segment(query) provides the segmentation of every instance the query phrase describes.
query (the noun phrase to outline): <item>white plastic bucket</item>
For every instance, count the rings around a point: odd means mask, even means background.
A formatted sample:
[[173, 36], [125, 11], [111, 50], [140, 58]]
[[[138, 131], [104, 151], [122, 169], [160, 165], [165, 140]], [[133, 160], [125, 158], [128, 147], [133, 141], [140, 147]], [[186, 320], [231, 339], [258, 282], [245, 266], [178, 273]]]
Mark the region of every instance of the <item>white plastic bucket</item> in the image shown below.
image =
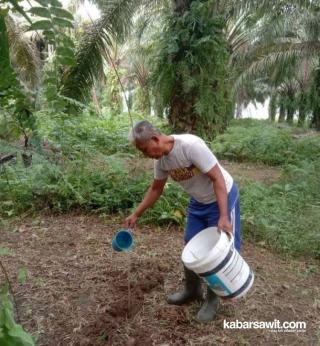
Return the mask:
[[225, 232], [219, 232], [217, 227], [209, 227], [200, 232], [187, 243], [182, 253], [182, 260], [185, 266], [203, 278], [210, 288], [218, 295], [224, 298], [237, 299], [245, 295], [252, 285], [254, 280], [254, 275], [248, 265], [239, 253], [234, 247], [233, 237], [230, 240]]

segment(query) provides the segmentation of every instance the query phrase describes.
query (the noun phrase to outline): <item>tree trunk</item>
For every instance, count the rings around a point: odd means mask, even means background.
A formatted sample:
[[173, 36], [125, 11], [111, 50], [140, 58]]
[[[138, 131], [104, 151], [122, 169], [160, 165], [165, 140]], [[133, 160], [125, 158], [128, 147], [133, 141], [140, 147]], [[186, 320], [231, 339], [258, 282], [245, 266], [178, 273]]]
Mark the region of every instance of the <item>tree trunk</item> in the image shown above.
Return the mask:
[[287, 123], [292, 124], [293, 124], [294, 112], [294, 108], [290, 105], [288, 105], [287, 110], [287, 115], [286, 119]]
[[170, 103], [170, 110], [168, 116], [168, 120], [170, 125], [175, 129], [181, 131], [194, 132], [196, 129], [196, 124], [197, 116], [193, 109], [194, 102], [196, 97], [195, 92], [193, 95], [189, 93], [189, 96], [178, 92], [183, 88], [177, 83], [175, 87], [175, 90]]
[[[173, 66], [175, 67], [173, 85], [167, 106], [169, 124], [176, 130], [180, 132], [189, 132], [212, 137], [223, 130], [230, 119], [234, 117], [234, 107], [229, 93], [228, 78], [228, 68], [229, 54], [223, 30], [225, 25], [224, 15], [213, 12], [207, 1], [185, 0], [172, 0], [173, 12], [170, 31], [171, 36], [178, 37], [175, 41], [174, 53], [169, 53], [172, 41], [166, 51]], [[208, 8], [204, 11], [200, 11], [201, 3]], [[195, 49], [198, 43], [204, 49]], [[194, 63], [190, 63], [190, 56], [193, 56]], [[188, 83], [188, 79], [192, 80], [192, 83]], [[209, 52], [205, 58], [205, 52]], [[214, 40], [215, 44], [209, 43]]]
[[23, 152], [21, 155], [23, 163], [26, 168], [31, 166], [32, 162], [32, 153], [29, 153]]
[[[187, 94], [183, 92], [183, 87], [181, 77], [176, 80], [173, 93], [171, 97], [168, 118], [169, 123], [172, 127], [178, 131], [183, 131], [192, 132], [196, 124], [196, 114], [194, 113], [193, 106], [196, 99], [196, 91]], [[173, 0], [172, 3], [174, 12], [176, 16], [181, 16], [189, 9], [191, 4], [193, 0]], [[185, 53], [184, 50], [189, 48], [180, 46], [174, 60], [175, 60], [176, 66], [182, 61], [183, 61]]]
[[282, 101], [280, 102], [279, 117], [278, 122], [280, 123], [285, 121], [286, 113], [285, 106], [283, 102]]
[[140, 112], [144, 113], [142, 114], [150, 115], [151, 111], [151, 104], [150, 97], [150, 93], [148, 85], [141, 86], [141, 84], [137, 89], [135, 100], [135, 106], [134, 108]]
[[157, 94], [155, 94], [153, 100], [153, 106], [155, 113], [156, 116], [160, 118], [164, 118], [165, 108], [162, 102], [161, 101], [161, 97]]
[[275, 121], [276, 114], [277, 108], [277, 96], [276, 94], [272, 94], [270, 98], [269, 109], [269, 120], [273, 122]]
[[95, 86], [92, 89], [92, 100], [95, 108], [98, 115], [101, 116], [102, 114], [101, 108], [97, 94]]
[[236, 119], [240, 119], [242, 118], [243, 104], [239, 103], [237, 103], [236, 106], [236, 113], [235, 115]]
[[312, 99], [313, 97], [312, 104], [312, 113], [311, 126], [315, 128], [318, 131], [320, 131], [320, 72], [319, 68], [318, 68], [315, 73], [313, 91]]
[[293, 124], [293, 120], [295, 111], [295, 103], [294, 94], [290, 92], [287, 97], [287, 103], [286, 107], [287, 115], [286, 119], [287, 123], [292, 124]]
[[307, 98], [305, 94], [303, 93], [301, 93], [299, 99], [299, 110], [298, 117], [298, 126], [302, 127], [304, 125], [307, 114]]
[[312, 115], [311, 126], [315, 128], [318, 131], [320, 131], [320, 103], [318, 106], [313, 108]]

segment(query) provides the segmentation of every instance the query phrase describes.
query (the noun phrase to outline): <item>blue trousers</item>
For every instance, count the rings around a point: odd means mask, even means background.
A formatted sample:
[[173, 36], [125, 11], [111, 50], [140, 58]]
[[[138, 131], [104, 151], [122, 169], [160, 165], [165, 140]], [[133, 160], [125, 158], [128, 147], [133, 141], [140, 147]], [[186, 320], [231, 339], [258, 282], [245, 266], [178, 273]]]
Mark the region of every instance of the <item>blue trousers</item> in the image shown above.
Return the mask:
[[[218, 205], [217, 201], [209, 204], [204, 204], [197, 201], [192, 197], [188, 205], [187, 214], [187, 223], [184, 236], [184, 239], [186, 243], [202, 230], [208, 227], [217, 226], [220, 214]], [[228, 195], [228, 203], [229, 221], [233, 224], [234, 244], [235, 248], [240, 252], [241, 235], [240, 222], [240, 204], [238, 186], [234, 183]]]

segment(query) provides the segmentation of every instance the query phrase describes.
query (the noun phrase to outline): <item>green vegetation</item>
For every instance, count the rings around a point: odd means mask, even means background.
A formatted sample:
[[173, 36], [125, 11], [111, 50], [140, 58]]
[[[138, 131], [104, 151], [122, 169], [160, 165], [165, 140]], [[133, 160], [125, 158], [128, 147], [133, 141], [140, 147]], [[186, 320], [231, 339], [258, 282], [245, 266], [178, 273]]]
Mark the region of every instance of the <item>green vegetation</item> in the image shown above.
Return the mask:
[[243, 224], [245, 229], [244, 236], [250, 239], [264, 243], [282, 252], [297, 255], [308, 255], [320, 257], [319, 219], [320, 165], [320, 137], [317, 133], [312, 134], [297, 128], [285, 126], [280, 127], [270, 122], [244, 119], [240, 121], [235, 121], [225, 134], [221, 135], [212, 143], [212, 147], [219, 157], [242, 161], [260, 162], [269, 165], [282, 165], [282, 176], [279, 182], [269, 186], [254, 182], [248, 182], [241, 188], [241, 201]]
[[[152, 179], [152, 171], [143, 169], [140, 164], [141, 157], [128, 143], [129, 118], [125, 115], [114, 118], [93, 118], [88, 115], [71, 118], [52, 118], [49, 122], [39, 114], [39, 132], [46, 140], [46, 146], [41, 153], [33, 153], [33, 164], [27, 170], [18, 152], [16, 164], [10, 164], [2, 167], [0, 181], [1, 213], [2, 217], [17, 216], [25, 211], [46, 209], [55, 212], [66, 212], [73, 209], [102, 214], [115, 213], [129, 213], [141, 200]], [[244, 120], [235, 121], [225, 134], [220, 136], [211, 144], [218, 157], [225, 157], [269, 164], [283, 165], [283, 173], [280, 181], [270, 186], [248, 181], [242, 186], [241, 199], [244, 235], [248, 239], [263, 242], [280, 251], [291, 254], [304, 254], [319, 257], [318, 223], [320, 179], [318, 174], [320, 163], [320, 139], [318, 135], [308, 136], [300, 129], [291, 127], [279, 128], [274, 124], [262, 121]], [[174, 183], [169, 183], [159, 202], [143, 216], [142, 222], [162, 224], [176, 223], [183, 227], [188, 196]], [[17, 149], [8, 145], [1, 150], [17, 153]]]
[[[127, 115], [115, 118], [97, 119], [87, 115], [71, 118], [53, 118], [49, 121], [39, 113], [38, 118], [39, 132], [46, 140], [41, 152], [32, 152], [32, 166], [26, 168], [21, 158], [22, 150], [18, 151], [16, 163], [2, 166], [0, 180], [0, 197], [2, 201], [0, 205], [0, 213], [1, 217], [16, 216], [27, 210], [47, 209], [56, 212], [65, 212], [75, 209], [103, 213], [127, 212], [140, 201], [149, 184], [153, 173], [139, 168], [139, 155], [129, 143], [127, 137], [130, 123]], [[182, 224], [184, 220], [183, 216], [187, 198], [176, 185], [169, 184], [166, 190], [166, 194], [152, 210], [145, 214], [145, 221], [152, 222], [159, 220], [163, 222], [170, 221]], [[8, 145], [0, 147], [2, 151], [9, 153], [16, 153], [18, 148]]]
[[4, 346], [14, 346], [12, 345], [21, 346], [34, 346], [35, 342], [31, 336], [22, 328], [22, 326], [16, 323], [14, 317], [14, 311], [12, 302], [11, 301], [8, 291], [5, 287], [0, 290], [0, 344]]
[[281, 181], [270, 186], [266, 186], [260, 183], [250, 182], [241, 189], [241, 200], [242, 214], [244, 229], [244, 234], [246, 238], [266, 244], [272, 248], [284, 253], [292, 255], [304, 255], [320, 258], [319, 214], [320, 205], [319, 201], [320, 181], [319, 173], [320, 165], [319, 159], [317, 162], [304, 161], [298, 166], [289, 166], [285, 167]]
[[224, 134], [220, 135], [212, 143], [211, 147], [218, 157], [238, 161], [248, 161], [273, 165], [299, 164], [300, 161], [307, 160], [320, 160], [320, 146], [319, 135], [307, 133], [304, 130], [294, 127], [283, 125], [278, 126], [268, 121], [259, 121], [248, 119], [234, 121]]

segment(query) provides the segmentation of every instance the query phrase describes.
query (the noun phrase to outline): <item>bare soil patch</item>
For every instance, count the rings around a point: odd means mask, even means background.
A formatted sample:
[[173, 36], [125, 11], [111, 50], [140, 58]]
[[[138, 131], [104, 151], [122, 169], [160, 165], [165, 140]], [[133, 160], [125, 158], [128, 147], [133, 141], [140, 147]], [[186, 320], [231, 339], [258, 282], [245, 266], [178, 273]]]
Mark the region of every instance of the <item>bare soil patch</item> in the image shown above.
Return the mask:
[[[181, 287], [182, 274], [180, 258], [183, 243], [182, 230], [171, 227], [168, 231], [155, 227], [141, 227], [135, 231], [135, 249], [129, 253], [115, 253], [111, 248], [111, 240], [114, 234], [122, 226], [119, 217], [110, 217], [103, 219], [94, 216], [78, 215], [46, 216], [26, 219], [15, 231], [0, 230], [1, 246], [13, 249], [14, 255], [1, 258], [11, 277], [22, 324], [30, 332], [38, 335], [38, 346], [137, 345], [141, 346], [160, 345], [319, 345], [320, 281], [318, 261], [286, 259], [264, 248], [248, 243], [243, 244], [243, 255], [256, 273], [254, 286], [245, 299], [237, 301], [223, 301], [217, 320], [207, 324], [198, 324], [194, 318], [200, 303], [180, 307], [167, 305], [165, 295]], [[233, 321], [238, 320], [243, 321], [304, 321], [308, 324], [306, 332], [275, 332], [257, 329], [241, 330], [228, 330], [223, 328], [223, 321]], [[19, 284], [15, 276], [21, 267], [29, 269], [26, 283]], [[5, 278], [0, 273], [0, 283]]]

